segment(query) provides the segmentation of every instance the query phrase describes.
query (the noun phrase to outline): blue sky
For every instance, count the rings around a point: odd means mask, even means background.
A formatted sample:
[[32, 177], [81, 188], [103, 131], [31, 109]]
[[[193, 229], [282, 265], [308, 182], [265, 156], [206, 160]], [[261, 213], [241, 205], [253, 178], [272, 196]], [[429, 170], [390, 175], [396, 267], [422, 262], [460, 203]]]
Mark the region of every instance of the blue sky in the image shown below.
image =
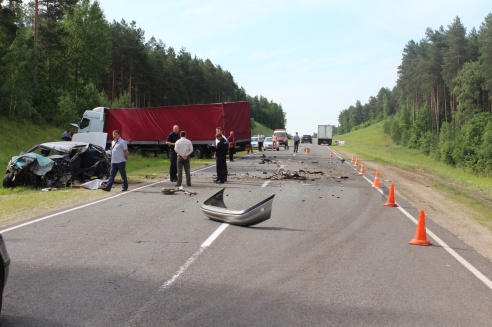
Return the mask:
[[474, 27], [478, 30], [487, 15], [492, 12], [492, 2], [488, 0], [400, 0], [351, 0], [242, 0], [98, 0], [108, 21], [135, 21], [145, 32], [146, 41], [152, 36], [178, 51], [183, 47], [193, 56], [210, 60], [232, 74], [237, 84], [243, 87], [250, 96], [261, 95], [281, 105], [286, 113], [288, 133], [311, 134], [316, 131], [318, 123], [338, 125], [338, 114], [360, 100], [363, 105], [383, 87], [394, 88], [397, 77], [397, 68], [400, 64], [404, 47], [411, 40], [418, 41], [425, 37], [425, 31], [429, 27], [435, 30], [442, 26], [446, 29], [458, 15], [468, 32]]

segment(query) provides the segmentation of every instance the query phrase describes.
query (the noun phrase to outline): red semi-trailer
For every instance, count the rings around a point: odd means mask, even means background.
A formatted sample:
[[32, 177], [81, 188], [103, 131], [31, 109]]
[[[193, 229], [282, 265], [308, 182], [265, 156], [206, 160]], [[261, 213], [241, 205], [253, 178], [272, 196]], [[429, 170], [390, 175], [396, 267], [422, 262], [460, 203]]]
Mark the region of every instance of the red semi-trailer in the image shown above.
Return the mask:
[[249, 102], [238, 102], [174, 106], [143, 108], [113, 108], [99, 107], [86, 111], [80, 121], [73, 126], [78, 127], [78, 133], [97, 132], [103, 132], [108, 134], [108, 144], [112, 141], [112, 130], [120, 130], [122, 138], [126, 140], [130, 148], [146, 151], [151, 150], [167, 151], [166, 140], [174, 125], [178, 125], [181, 131], [185, 130], [194, 147], [194, 156], [200, 158], [211, 155], [209, 145], [215, 144], [215, 127], [222, 127], [224, 135], [228, 136], [231, 130], [235, 133], [237, 147], [243, 149], [250, 141], [251, 132], [250, 125], [250, 119]]

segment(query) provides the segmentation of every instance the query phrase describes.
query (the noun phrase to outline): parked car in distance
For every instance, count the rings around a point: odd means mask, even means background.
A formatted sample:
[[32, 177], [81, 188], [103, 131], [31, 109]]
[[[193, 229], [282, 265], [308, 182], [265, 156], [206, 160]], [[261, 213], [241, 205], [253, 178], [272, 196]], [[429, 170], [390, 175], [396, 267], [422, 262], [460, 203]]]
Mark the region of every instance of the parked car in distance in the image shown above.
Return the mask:
[[312, 143], [312, 136], [310, 135], [303, 135], [301, 139], [301, 143]]
[[[272, 150], [273, 141], [273, 137], [271, 136], [267, 136], [266, 138], [265, 136], [264, 144], [263, 144], [265, 149], [268, 150], [268, 149]], [[279, 150], [279, 146], [277, 142], [276, 149], [278, 152]], [[274, 148], [273, 150], [275, 150]]]
[[6, 246], [3, 238], [1, 234], [0, 235], [0, 313], [1, 311], [3, 299], [3, 291], [5, 287], [8, 278], [9, 272], [10, 258], [8, 254]]
[[256, 136], [252, 137], [251, 138], [250, 144], [251, 148], [258, 148], [258, 137]]

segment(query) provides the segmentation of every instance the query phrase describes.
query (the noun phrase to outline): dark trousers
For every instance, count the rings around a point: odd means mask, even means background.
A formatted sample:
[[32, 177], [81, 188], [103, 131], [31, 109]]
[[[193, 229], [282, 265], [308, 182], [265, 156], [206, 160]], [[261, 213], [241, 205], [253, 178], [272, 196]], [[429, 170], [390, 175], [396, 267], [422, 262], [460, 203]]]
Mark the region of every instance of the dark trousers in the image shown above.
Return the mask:
[[188, 159], [184, 159], [180, 156], [178, 156], [177, 161], [177, 185], [181, 187], [182, 181], [182, 173], [183, 167], [185, 171], [186, 181], [187, 186], [191, 186], [190, 162], [189, 157]]
[[294, 141], [294, 152], [298, 152], [299, 142], [300, 141]]
[[227, 180], [227, 165], [226, 160], [227, 160], [226, 156], [217, 156], [216, 159], [216, 166], [217, 178], [217, 182], [222, 183], [226, 182]]
[[233, 161], [233, 157], [235, 152], [235, 148], [229, 148], [229, 160], [232, 161]]
[[118, 171], [119, 171], [123, 181], [123, 189], [128, 189], [128, 183], [126, 171], [125, 166], [126, 168], [126, 162], [122, 162], [120, 163], [112, 163], [111, 166], [110, 175], [109, 179], [106, 184], [106, 189], [111, 190], [112, 187], [114, 183], [114, 180]]
[[262, 152], [263, 142], [258, 142], [258, 149], [260, 152], [261, 150]]
[[177, 179], [177, 154], [174, 150], [170, 149], [169, 151], [170, 163], [170, 180], [172, 181], [176, 181]]

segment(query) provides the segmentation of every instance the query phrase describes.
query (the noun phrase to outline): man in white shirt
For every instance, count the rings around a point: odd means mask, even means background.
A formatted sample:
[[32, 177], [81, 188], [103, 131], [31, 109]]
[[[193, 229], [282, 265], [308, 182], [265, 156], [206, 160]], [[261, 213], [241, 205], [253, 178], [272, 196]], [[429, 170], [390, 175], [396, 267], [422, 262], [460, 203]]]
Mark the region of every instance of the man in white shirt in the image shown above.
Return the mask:
[[120, 136], [120, 130], [114, 130], [112, 136], [113, 134], [113, 140], [111, 148], [112, 153], [111, 158], [111, 168], [109, 180], [107, 181], [105, 186], [100, 188], [107, 192], [111, 191], [114, 181], [117, 172], [119, 171], [123, 182], [123, 186], [121, 190], [123, 192], [128, 190], [128, 181], [126, 171], [126, 164], [129, 155], [127, 143]]
[[184, 166], [186, 178], [186, 182], [187, 186], [191, 186], [190, 162], [189, 157], [193, 152], [192, 142], [186, 138], [186, 132], [182, 130], [180, 134], [181, 138], [177, 141], [176, 141], [174, 149], [177, 154], [177, 182], [176, 186], [181, 186], [182, 182], [182, 171]]
[[259, 136], [258, 134], [258, 147], [259, 151], [262, 151], [264, 140], [265, 136], [264, 138], [264, 135], [260, 134]]

